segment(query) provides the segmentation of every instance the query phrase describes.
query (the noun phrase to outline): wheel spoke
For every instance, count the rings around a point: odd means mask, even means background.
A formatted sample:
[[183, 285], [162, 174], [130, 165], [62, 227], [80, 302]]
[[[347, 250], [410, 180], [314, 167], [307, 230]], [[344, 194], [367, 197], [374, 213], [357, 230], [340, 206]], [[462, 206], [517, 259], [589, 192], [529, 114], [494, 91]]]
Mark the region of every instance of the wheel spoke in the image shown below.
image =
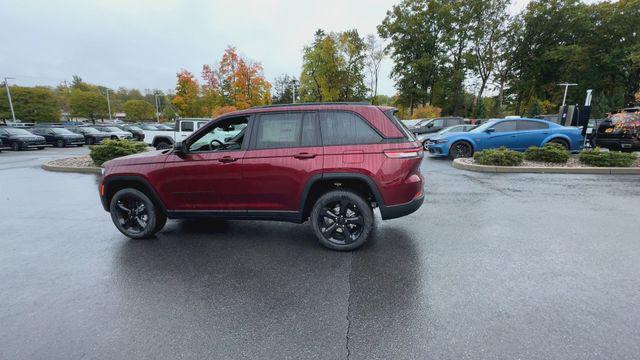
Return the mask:
[[141, 230], [144, 230], [146, 226], [146, 222], [143, 222], [137, 215], [135, 218], [136, 223], [140, 226]]
[[345, 236], [345, 243], [349, 243], [353, 241], [354, 241], [353, 235], [352, 235], [351, 231], [348, 226], [344, 226], [342, 229]]
[[349, 202], [345, 200], [342, 200], [340, 203], [340, 215], [344, 216], [346, 214], [347, 208], [349, 204]]
[[324, 228], [321, 228], [321, 232], [326, 235], [332, 235], [335, 231], [337, 228], [337, 223], [333, 223], [329, 226]]
[[337, 217], [337, 215], [330, 210], [326, 208], [325, 207], [323, 216], [328, 217], [333, 220], [335, 220]]
[[345, 219], [347, 224], [359, 225], [363, 225], [364, 224], [363, 220], [361, 216], [356, 216], [354, 217], [353, 217]]
[[131, 210], [125, 206], [120, 202], [118, 202], [117, 205], [118, 208], [123, 211], [129, 213]]

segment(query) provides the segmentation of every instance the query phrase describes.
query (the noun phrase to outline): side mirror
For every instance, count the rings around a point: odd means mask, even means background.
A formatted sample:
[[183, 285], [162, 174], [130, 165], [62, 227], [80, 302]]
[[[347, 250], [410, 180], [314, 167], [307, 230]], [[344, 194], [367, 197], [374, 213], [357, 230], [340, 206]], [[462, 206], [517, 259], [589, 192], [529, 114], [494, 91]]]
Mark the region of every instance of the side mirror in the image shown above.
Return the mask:
[[427, 124], [428, 129], [429, 128], [433, 127], [433, 123], [428, 123], [430, 124]]
[[173, 149], [174, 154], [178, 155], [182, 155], [186, 153], [184, 143], [179, 141], [174, 144]]
[[484, 131], [487, 133], [491, 133], [495, 132], [495, 128], [489, 128]]

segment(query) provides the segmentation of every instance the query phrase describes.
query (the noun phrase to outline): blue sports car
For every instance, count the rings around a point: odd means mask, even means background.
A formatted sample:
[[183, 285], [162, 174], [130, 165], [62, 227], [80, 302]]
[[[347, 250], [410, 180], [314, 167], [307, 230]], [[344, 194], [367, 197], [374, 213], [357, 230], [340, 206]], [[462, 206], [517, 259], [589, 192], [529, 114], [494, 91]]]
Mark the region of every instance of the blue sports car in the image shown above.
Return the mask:
[[582, 149], [584, 141], [580, 128], [562, 126], [555, 123], [539, 119], [521, 118], [517, 119], [498, 119], [487, 122], [467, 132], [445, 134], [431, 138], [427, 146], [430, 154], [436, 156], [451, 156], [452, 158], [471, 157], [475, 151], [496, 148], [503, 146], [516, 151], [523, 151], [532, 146], [542, 146], [547, 143], [556, 143], [560, 144], [570, 151], [578, 151]]

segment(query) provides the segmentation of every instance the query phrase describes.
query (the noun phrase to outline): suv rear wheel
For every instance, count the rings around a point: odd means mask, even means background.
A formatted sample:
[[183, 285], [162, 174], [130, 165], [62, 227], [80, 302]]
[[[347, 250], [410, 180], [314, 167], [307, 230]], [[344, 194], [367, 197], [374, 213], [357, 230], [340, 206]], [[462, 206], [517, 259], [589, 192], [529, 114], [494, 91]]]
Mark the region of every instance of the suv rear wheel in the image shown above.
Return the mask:
[[331, 191], [321, 196], [314, 205], [310, 216], [313, 229], [320, 243], [326, 247], [336, 250], [352, 250], [361, 246], [367, 241], [373, 226], [374, 220], [373, 211], [367, 202], [360, 196], [354, 192], [342, 190]]
[[159, 209], [155, 205], [145, 193], [135, 189], [128, 188], [118, 191], [113, 197], [110, 204], [110, 211], [112, 220], [120, 232], [133, 239], [148, 238], [154, 235], [164, 227], [166, 220], [166, 215]]

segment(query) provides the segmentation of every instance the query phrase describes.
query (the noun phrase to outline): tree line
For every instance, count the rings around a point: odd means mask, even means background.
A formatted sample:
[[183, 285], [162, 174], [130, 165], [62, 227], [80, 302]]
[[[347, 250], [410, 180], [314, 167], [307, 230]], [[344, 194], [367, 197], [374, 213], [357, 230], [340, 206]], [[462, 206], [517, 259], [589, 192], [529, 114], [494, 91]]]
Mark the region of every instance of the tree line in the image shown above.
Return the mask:
[[[210, 117], [234, 110], [273, 103], [345, 101], [362, 101], [398, 107], [405, 118], [450, 115], [481, 118], [509, 115], [533, 115], [557, 112], [565, 90], [556, 84], [566, 81], [579, 84], [569, 90], [568, 104], [582, 103], [587, 89], [594, 89], [593, 116], [598, 117], [640, 99], [640, 0], [625, 0], [587, 4], [577, 0], [533, 0], [517, 15], [508, 14], [509, 0], [403, 0], [388, 11], [374, 34], [362, 36], [355, 29], [338, 32], [319, 29], [313, 35], [313, 40], [301, 50], [302, 68], [297, 77], [294, 73], [278, 75], [271, 84], [265, 77], [261, 63], [240, 55], [235, 47], [229, 46], [214, 64], [204, 64], [198, 76], [187, 70], [177, 72], [175, 91], [170, 94], [121, 88], [114, 91], [102, 86], [90, 84], [75, 76], [70, 86], [22, 88], [11, 87], [17, 116], [26, 121], [54, 121], [60, 118], [60, 111], [90, 119], [105, 118], [107, 111], [106, 93], [109, 89], [112, 112], [125, 112], [133, 120], [149, 119], [155, 117], [155, 94], [159, 93], [163, 119], [173, 119], [177, 115], [185, 117]], [[378, 94], [379, 67], [386, 56], [394, 62], [391, 74], [397, 92], [391, 96]], [[4, 88], [0, 92], [0, 118], [11, 118], [5, 93]]]

